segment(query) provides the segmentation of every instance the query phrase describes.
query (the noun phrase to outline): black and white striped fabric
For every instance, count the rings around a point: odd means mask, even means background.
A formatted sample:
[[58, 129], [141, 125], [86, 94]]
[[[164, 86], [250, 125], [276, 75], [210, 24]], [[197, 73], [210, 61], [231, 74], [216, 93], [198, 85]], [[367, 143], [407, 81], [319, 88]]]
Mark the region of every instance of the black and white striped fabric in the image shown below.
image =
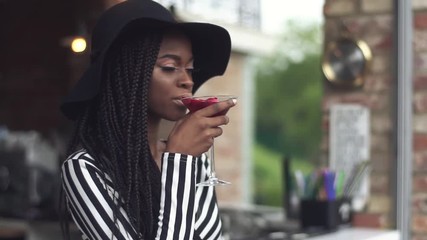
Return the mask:
[[[222, 239], [222, 225], [217, 204], [215, 192], [213, 187], [196, 187], [196, 183], [206, 179], [210, 167], [205, 155], [199, 158], [182, 154], [165, 152], [162, 157], [161, 181], [162, 183], [160, 209], [156, 240], [177, 239], [187, 240], [194, 239], [203, 239], [211, 240]], [[82, 238], [92, 240], [96, 239], [109, 240], [114, 239], [123, 240], [139, 239], [138, 234], [130, 222], [127, 214], [124, 209], [120, 209], [120, 213], [114, 219], [112, 207], [115, 202], [120, 201], [120, 197], [112, 187], [111, 179], [97, 167], [97, 163], [86, 151], [82, 150], [72, 154], [62, 165], [62, 177], [63, 187], [66, 193], [68, 208], [76, 224], [82, 233]]]

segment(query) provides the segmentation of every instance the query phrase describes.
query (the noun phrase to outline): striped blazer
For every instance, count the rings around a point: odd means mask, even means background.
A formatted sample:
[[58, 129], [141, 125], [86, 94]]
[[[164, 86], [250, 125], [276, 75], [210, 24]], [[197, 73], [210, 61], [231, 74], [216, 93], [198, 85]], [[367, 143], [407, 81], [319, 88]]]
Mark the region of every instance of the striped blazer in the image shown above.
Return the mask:
[[[196, 183], [206, 179], [210, 167], [205, 155], [198, 157], [176, 153], [165, 152], [162, 156], [160, 208], [157, 229], [156, 240], [174, 240], [207, 239], [211, 240], [222, 239], [222, 225], [217, 204], [214, 187], [196, 187]], [[66, 194], [67, 204], [69, 210], [75, 223], [81, 232], [83, 239], [98, 240], [109, 240], [113, 239], [124, 240], [138, 239], [139, 233], [137, 233], [129, 220], [127, 213], [122, 207], [115, 222], [113, 214], [113, 204], [121, 199], [113, 188], [110, 178], [101, 171], [96, 161], [85, 150], [80, 150], [69, 156], [63, 164], [61, 170], [62, 184]]]

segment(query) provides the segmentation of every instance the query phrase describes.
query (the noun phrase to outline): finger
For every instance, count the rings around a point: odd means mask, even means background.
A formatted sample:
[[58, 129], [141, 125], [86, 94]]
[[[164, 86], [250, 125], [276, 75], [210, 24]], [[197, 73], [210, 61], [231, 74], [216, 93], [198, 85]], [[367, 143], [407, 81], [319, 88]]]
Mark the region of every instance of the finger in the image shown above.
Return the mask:
[[231, 98], [233, 99], [228, 99], [228, 100], [213, 104], [196, 112], [197, 113], [203, 116], [210, 117], [215, 115], [219, 113], [228, 111], [228, 109], [236, 105], [237, 101], [235, 98]]
[[223, 129], [219, 127], [214, 127], [216, 128], [212, 128], [212, 137], [215, 138], [221, 136], [223, 132]]
[[229, 117], [225, 115], [219, 115], [214, 117], [208, 118], [207, 122], [207, 126], [212, 127], [217, 127], [223, 125], [227, 125], [229, 122]]
[[222, 135], [223, 131], [222, 128], [218, 127], [212, 127], [214, 128], [210, 128], [204, 131], [203, 134], [200, 135], [204, 136], [201, 138], [205, 140], [202, 141], [211, 140]]

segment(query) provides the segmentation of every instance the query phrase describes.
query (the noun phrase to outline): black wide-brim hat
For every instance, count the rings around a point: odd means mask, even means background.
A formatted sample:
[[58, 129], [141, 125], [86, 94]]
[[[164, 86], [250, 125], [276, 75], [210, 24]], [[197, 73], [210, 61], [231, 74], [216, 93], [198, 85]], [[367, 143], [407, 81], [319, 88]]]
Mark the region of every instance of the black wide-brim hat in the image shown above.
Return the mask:
[[64, 99], [60, 107], [64, 115], [71, 120], [76, 120], [82, 113], [85, 109], [87, 105], [98, 93], [101, 83], [103, 75], [103, 70], [105, 58], [112, 44], [116, 42], [125, 32], [134, 31], [146, 31], [149, 29], [161, 29], [172, 28], [181, 30], [191, 39], [194, 62], [194, 67], [200, 70], [193, 74], [194, 87], [193, 88], [193, 93], [206, 81], [212, 77], [222, 75], [225, 71], [229, 60], [231, 48], [231, 42], [229, 34], [225, 29], [219, 26], [207, 23], [191, 22], [178, 22], [170, 12], [160, 4], [150, 0], [128, 0], [115, 5], [104, 12], [98, 21], [93, 31], [92, 38], [92, 42], [91, 63], [89, 67], [71, 91]]

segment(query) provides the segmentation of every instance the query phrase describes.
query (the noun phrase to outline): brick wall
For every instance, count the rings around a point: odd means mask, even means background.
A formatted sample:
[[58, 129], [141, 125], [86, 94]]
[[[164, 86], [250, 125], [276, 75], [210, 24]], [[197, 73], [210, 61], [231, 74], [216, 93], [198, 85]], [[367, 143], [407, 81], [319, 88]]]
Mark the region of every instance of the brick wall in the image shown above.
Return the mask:
[[[324, 113], [324, 127], [328, 125], [329, 106], [334, 103], [341, 102], [360, 103], [370, 108], [371, 114], [371, 160], [373, 168], [371, 176], [371, 192], [372, 196], [363, 215], [378, 219], [376, 227], [394, 227], [394, 203], [392, 171], [396, 161], [393, 146], [393, 114], [396, 109], [393, 92], [396, 86], [393, 68], [393, 42], [392, 38], [394, 29], [393, 0], [326, 0], [324, 9], [325, 19], [325, 44], [338, 36], [338, 22], [344, 21], [354, 36], [367, 42], [373, 53], [372, 67], [365, 79], [365, 83], [362, 88], [349, 91], [339, 91], [325, 83], [325, 94], [323, 107]], [[414, 67], [413, 78], [414, 90], [413, 141], [414, 145], [413, 174], [412, 229], [412, 240], [426, 240], [427, 230], [427, 79], [427, 1], [421, 0], [413, 0], [414, 18]], [[325, 135], [322, 146], [327, 158], [327, 128], [325, 127]]]
[[412, 223], [413, 239], [420, 240], [427, 240], [427, 153], [427, 68], [427, 1], [413, 1], [414, 13], [413, 12], [414, 34], [414, 95], [413, 105], [414, 107], [414, 145], [413, 178]]
[[392, 115], [395, 110], [393, 95], [395, 85], [393, 73], [392, 43], [393, 29], [392, 0], [327, 0], [324, 5], [325, 25], [325, 45], [339, 37], [341, 26], [343, 22], [354, 38], [363, 40], [370, 46], [373, 56], [370, 70], [366, 76], [364, 85], [360, 88], [344, 90], [325, 83], [323, 104], [325, 135], [322, 146], [325, 153], [325, 160], [328, 156], [328, 138], [329, 114], [330, 106], [337, 103], [355, 103], [363, 105], [369, 108], [371, 113], [371, 160], [372, 166], [370, 191], [371, 195], [363, 214], [359, 216], [357, 223], [359, 225], [384, 228], [393, 226], [394, 204], [392, 178], [393, 165], [396, 159], [393, 153], [393, 120]]

